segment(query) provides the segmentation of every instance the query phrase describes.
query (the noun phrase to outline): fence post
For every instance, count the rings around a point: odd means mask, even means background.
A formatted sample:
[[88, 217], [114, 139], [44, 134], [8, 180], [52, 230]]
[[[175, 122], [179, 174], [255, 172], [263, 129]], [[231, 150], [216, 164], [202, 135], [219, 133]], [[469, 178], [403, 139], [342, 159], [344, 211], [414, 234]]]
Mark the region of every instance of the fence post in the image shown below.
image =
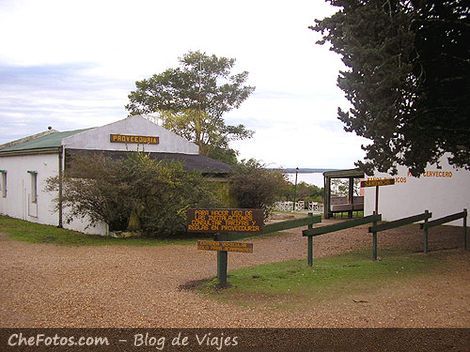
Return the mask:
[[464, 209], [465, 214], [463, 218], [464, 237], [464, 246], [465, 250], [468, 250], [467, 233], [467, 209]]
[[[313, 236], [308, 236], [308, 246], [307, 253], [308, 259], [307, 257], [308, 262], [308, 266], [313, 266], [313, 261], [314, 257], [313, 250]], [[313, 224], [308, 224], [308, 228], [309, 230], [313, 229]], [[308, 213], [309, 218], [310, 216], [313, 217], [313, 213]]]
[[[375, 230], [372, 234], [372, 258], [374, 261], [377, 260], [377, 233]], [[378, 221], [374, 220], [373, 225], [374, 229], [376, 226]], [[373, 215], [377, 215], [376, 211], [373, 211]], [[378, 187], [377, 188], [378, 190]]]
[[[426, 254], [428, 251], [428, 219], [427, 217], [424, 221], [423, 227], [424, 231], [424, 253]], [[427, 210], [425, 210], [425, 214], [427, 214], [430, 212]]]

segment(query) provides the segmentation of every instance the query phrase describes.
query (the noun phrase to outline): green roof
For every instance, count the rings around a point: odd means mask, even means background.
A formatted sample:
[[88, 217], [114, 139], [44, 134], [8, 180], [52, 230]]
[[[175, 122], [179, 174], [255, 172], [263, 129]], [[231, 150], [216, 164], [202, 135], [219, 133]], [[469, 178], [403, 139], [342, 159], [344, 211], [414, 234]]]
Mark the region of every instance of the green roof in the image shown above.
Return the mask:
[[89, 129], [81, 129], [77, 130], [68, 131], [60, 132], [52, 132], [46, 135], [35, 138], [4, 147], [5, 148], [0, 148], [0, 153], [5, 152], [24, 151], [28, 150], [43, 149], [56, 148], [60, 147], [63, 139], [78, 133], [88, 130]]

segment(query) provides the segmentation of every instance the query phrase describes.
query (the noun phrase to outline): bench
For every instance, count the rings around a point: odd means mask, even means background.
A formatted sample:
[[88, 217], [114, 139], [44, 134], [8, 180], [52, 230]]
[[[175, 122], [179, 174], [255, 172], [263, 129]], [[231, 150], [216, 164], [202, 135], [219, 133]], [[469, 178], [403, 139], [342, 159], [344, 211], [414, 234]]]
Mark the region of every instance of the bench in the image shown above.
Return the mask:
[[329, 211], [331, 214], [336, 213], [340, 213], [347, 212], [352, 215], [352, 211], [364, 211], [364, 196], [353, 196], [353, 204], [350, 204], [347, 196], [332, 196], [330, 199], [330, 207]]

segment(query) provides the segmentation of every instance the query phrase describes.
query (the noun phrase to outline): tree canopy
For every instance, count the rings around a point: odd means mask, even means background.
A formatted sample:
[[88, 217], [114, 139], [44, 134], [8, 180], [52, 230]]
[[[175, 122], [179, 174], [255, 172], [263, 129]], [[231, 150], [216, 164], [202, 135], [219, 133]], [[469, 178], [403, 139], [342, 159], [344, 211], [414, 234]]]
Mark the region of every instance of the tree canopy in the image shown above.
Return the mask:
[[340, 54], [346, 69], [339, 72], [338, 85], [344, 92], [352, 107], [347, 111], [338, 108], [338, 117], [345, 125], [345, 130], [370, 139], [372, 143], [362, 147], [366, 152], [366, 161], [356, 163], [369, 174], [374, 167], [380, 171], [395, 174], [397, 165], [407, 165], [414, 176], [422, 173], [427, 163], [436, 163], [446, 152], [450, 153], [449, 162], [455, 166], [470, 168], [470, 79], [470, 31], [468, 2], [461, 0], [327, 0], [334, 6], [341, 7], [340, 11], [322, 20], [316, 20], [316, 24], [310, 28], [321, 33], [323, 37], [317, 44], [331, 43], [331, 50]]
[[228, 147], [229, 141], [250, 138], [253, 132], [247, 129], [241, 124], [234, 126], [226, 124], [223, 118], [224, 113], [237, 108], [248, 98], [255, 88], [244, 84], [248, 77], [248, 71], [232, 74], [235, 59], [211, 55], [198, 51], [186, 53], [179, 61], [179, 67], [168, 69], [147, 79], [136, 82], [136, 90], [129, 94], [129, 104], [125, 106], [131, 114], [142, 114], [157, 113], [163, 122], [163, 126], [197, 144], [200, 148], [201, 154], [210, 156], [227, 161], [236, 161], [236, 152]]
[[282, 198], [283, 194], [289, 189], [289, 183], [286, 176], [279, 171], [266, 169], [263, 164], [258, 161], [253, 159], [243, 160], [234, 167], [234, 171], [230, 178], [230, 195], [235, 199], [238, 206], [244, 208], [258, 208], [263, 209], [266, 218], [268, 216], [275, 202]]

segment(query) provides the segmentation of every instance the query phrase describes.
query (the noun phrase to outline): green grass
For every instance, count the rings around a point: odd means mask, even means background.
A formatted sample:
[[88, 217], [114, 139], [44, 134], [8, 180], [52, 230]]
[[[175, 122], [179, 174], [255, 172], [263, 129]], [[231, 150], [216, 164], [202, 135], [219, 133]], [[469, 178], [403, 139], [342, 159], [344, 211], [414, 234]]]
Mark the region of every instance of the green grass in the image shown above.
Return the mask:
[[180, 237], [169, 239], [137, 238], [131, 238], [123, 239], [84, 234], [79, 232], [69, 230], [53, 226], [33, 223], [0, 215], [0, 232], [5, 233], [12, 239], [32, 243], [50, 243], [60, 245], [89, 246], [116, 245], [147, 246], [154, 246], [174, 244], [190, 244], [194, 245], [196, 240], [201, 238], [193, 237]]
[[[59, 245], [86, 246], [127, 245], [132, 246], [150, 246], [173, 245], [195, 245], [197, 240], [206, 239], [213, 239], [213, 236], [193, 234], [183, 234], [166, 239], [144, 238], [118, 238], [90, 235], [53, 226], [34, 223], [5, 216], [0, 216], [0, 233], [6, 233], [10, 239], [32, 243], [49, 243]], [[232, 234], [228, 236], [231, 240], [240, 240], [258, 237], [260, 235], [246, 234]], [[278, 235], [281, 233], [273, 233], [268, 236]]]
[[[343, 212], [341, 213], [335, 213], [333, 214], [333, 218], [338, 219], [346, 219], [348, 218], [348, 214], [347, 212]], [[364, 211], [354, 211], [352, 215], [353, 215], [353, 218], [360, 218], [364, 217]]]
[[295, 260], [261, 265], [230, 271], [228, 277], [229, 287], [222, 289], [218, 288], [217, 280], [214, 279], [200, 283], [199, 291], [212, 296], [216, 299], [239, 304], [245, 306], [255, 305], [261, 303], [282, 307], [302, 306], [312, 300], [317, 302], [335, 296], [340, 296], [346, 294], [359, 294], [363, 292], [370, 292], [394, 282], [411, 279], [417, 275], [424, 275], [446, 260], [441, 253], [425, 256], [418, 253], [413, 254], [396, 251], [387, 251], [381, 250], [382, 260], [374, 262], [370, 259], [370, 253], [365, 251], [345, 254], [337, 256], [316, 259], [313, 267], [308, 267], [305, 260]]

